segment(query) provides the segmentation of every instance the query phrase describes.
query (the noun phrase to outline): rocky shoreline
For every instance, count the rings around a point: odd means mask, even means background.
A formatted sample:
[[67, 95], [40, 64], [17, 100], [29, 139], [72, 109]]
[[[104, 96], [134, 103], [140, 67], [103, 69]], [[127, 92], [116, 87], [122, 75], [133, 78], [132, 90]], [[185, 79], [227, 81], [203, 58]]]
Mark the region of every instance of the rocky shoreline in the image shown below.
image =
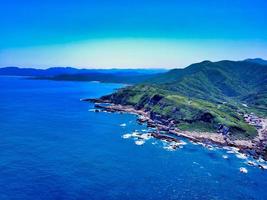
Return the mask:
[[[183, 131], [174, 126], [173, 122], [167, 119], [163, 118], [159, 116], [154, 116], [149, 112], [142, 110], [136, 110], [133, 106], [125, 105], [114, 104], [106, 100], [98, 99], [82, 99], [82, 101], [88, 101], [94, 103], [95, 105], [96, 112], [102, 111], [111, 112], [129, 113], [138, 115], [137, 121], [140, 123], [146, 123], [148, 127], [155, 128], [155, 131], [151, 132], [152, 137], [168, 141], [174, 141], [179, 142], [179, 138], [178, 140], [177, 137], [183, 137], [188, 139], [194, 142], [201, 143], [205, 145], [215, 144], [222, 147], [233, 147], [237, 148], [239, 152], [244, 154], [249, 155], [256, 159], [263, 159], [267, 161], [267, 152], [266, 148], [267, 140], [267, 119], [262, 119], [262, 128], [258, 129], [258, 136], [253, 139], [236, 139], [234, 140], [220, 133], [203, 132], [189, 131]], [[166, 132], [168, 134], [162, 134]]]

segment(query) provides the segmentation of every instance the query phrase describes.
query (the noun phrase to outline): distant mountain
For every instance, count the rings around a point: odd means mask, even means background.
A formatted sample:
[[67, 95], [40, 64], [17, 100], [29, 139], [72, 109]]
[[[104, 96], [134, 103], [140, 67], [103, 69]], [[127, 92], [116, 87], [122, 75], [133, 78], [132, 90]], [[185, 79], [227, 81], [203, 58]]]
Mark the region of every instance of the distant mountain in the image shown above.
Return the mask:
[[[175, 69], [155, 76], [145, 81], [144, 83], [122, 89], [110, 95], [102, 97], [102, 99], [111, 101], [111, 102], [124, 105], [131, 105], [138, 109], [144, 109], [164, 118], [174, 119], [180, 129], [193, 130], [216, 131], [219, 124], [223, 124], [229, 127], [234, 137], [245, 136], [255, 136], [256, 131], [254, 127], [248, 125], [238, 113], [242, 112], [245, 113], [253, 111], [261, 115], [267, 116], [267, 67], [259, 63], [244, 61], [222, 61], [216, 62], [204, 61], [200, 63], [193, 64], [183, 69]], [[246, 104], [248, 106], [241, 106]]]
[[200, 63], [193, 64], [184, 69], [178, 69], [170, 70], [169, 72], [161, 74], [147, 81], [147, 83], [153, 84], [155, 83], [162, 88], [176, 92], [191, 97], [216, 101], [224, 101], [229, 98], [242, 98], [253, 93], [259, 93], [266, 92], [267, 78], [267, 68], [263, 65], [252, 62], [242, 61], [222, 61], [216, 62], [204, 61]]
[[61, 74], [53, 76], [41, 76], [33, 77], [32, 79], [46, 80], [63, 81], [96, 81], [110, 83], [119, 83], [134, 84], [146, 81], [147, 80], [152, 78], [158, 74], [143, 73], [131, 71], [132, 72], [107, 72], [103, 73], [95, 72], [88, 73], [72, 74]]
[[0, 75], [19, 76], [49, 76], [61, 74], [63, 73], [68, 74], [72, 74], [77, 73], [81, 71], [81, 72], [84, 70], [81, 70], [69, 67], [63, 68], [59, 67], [44, 69], [25, 68], [11, 67], [3, 67], [5, 68], [0, 68]]
[[256, 58], [252, 59], [247, 59], [244, 61], [256, 63], [258, 64], [267, 65], [267, 60], [266, 60], [259, 58]]
[[98, 81], [102, 82], [123, 83], [128, 83], [132, 84], [135, 83], [139, 83], [151, 78], [156, 75], [168, 71], [164, 69], [78, 69], [70, 67], [59, 67], [44, 69], [25, 68], [11, 67], [6, 67], [4, 68], [0, 68], [0, 75], [17, 76], [30, 76], [31, 79], [42, 79], [60, 81]]
[[74, 74], [86, 74], [95, 73], [116, 74], [125, 74], [129, 75], [129, 74], [133, 75], [142, 74], [153, 74], [165, 72], [167, 71], [164, 69], [80, 69], [69, 67], [56, 67], [45, 69], [26, 68], [10, 67], [3, 67], [5, 68], [0, 68], [0, 75], [19, 76], [53, 76], [60, 75], [65, 74], [63, 75], [69, 74], [67, 75]]

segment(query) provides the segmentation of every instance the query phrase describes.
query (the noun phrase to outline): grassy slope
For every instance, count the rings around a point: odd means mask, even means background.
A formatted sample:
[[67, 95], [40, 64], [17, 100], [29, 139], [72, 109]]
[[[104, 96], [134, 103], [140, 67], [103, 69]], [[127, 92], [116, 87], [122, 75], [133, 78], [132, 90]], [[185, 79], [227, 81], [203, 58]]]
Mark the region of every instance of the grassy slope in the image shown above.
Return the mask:
[[[254, 137], [256, 134], [256, 130], [252, 127], [245, 123], [242, 117], [235, 112], [235, 108], [222, 104], [217, 104], [199, 99], [191, 98], [172, 92], [165, 90], [160, 89], [152, 86], [143, 85], [133, 86], [122, 89], [115, 93], [111, 95], [102, 98], [111, 99], [115, 103], [127, 105], [132, 105], [139, 109], [145, 109], [168, 118], [172, 118], [179, 123], [178, 127], [184, 130], [188, 130], [205, 131], [212, 132], [216, 131], [218, 124], [224, 124], [230, 127], [235, 134], [233, 136], [239, 137], [242, 135]], [[207, 113], [211, 114], [213, 116], [211, 120], [203, 118]], [[153, 98], [156, 96], [164, 97], [158, 101], [154, 101]]]
[[[257, 64], [248, 62], [242, 62], [222, 61], [214, 63], [209, 61], [205, 61], [200, 63], [194, 64], [184, 69], [176, 69], [160, 75], [151, 79], [144, 84], [126, 88], [106, 97], [116, 103], [132, 105], [139, 109], [143, 108], [166, 117], [171, 118], [176, 120], [180, 129], [206, 131], [215, 131], [219, 124], [224, 124], [230, 127], [234, 137], [252, 137], [256, 135], [256, 129], [244, 122], [243, 117], [237, 114], [237, 110], [241, 110], [244, 112], [255, 112], [258, 114], [267, 116], [267, 66]], [[249, 108], [242, 107], [240, 103], [247, 103]]]
[[185, 96], [216, 102], [220, 102], [227, 101], [227, 102], [238, 101], [248, 104], [251, 108], [251, 110], [260, 114], [266, 116], [267, 112], [267, 66], [248, 62], [244, 62], [222, 61], [214, 63], [209, 61], [205, 61], [200, 63], [194, 64], [184, 69], [172, 70], [167, 73], [158, 76], [148, 81], [147, 83], [156, 85], [167, 90], [174, 91]]

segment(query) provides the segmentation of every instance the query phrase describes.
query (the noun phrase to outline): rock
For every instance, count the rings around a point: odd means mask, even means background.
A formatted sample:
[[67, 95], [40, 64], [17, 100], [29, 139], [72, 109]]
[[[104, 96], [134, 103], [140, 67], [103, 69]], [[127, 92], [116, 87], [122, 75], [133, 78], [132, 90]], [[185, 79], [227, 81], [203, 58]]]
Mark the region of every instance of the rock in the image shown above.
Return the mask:
[[242, 167], [239, 168], [241, 169], [239, 169], [241, 173], [248, 173], [248, 170], [246, 168]]
[[179, 142], [180, 144], [180, 140], [174, 137], [165, 135], [163, 134], [157, 133], [153, 132], [155, 133], [151, 133], [151, 137], [152, 136], [155, 138], [168, 141], [169, 142]]
[[258, 167], [263, 170], [267, 170], [267, 165], [259, 164]]
[[138, 140], [134, 142], [136, 143], [134, 144], [138, 145], [142, 145], [146, 142], [143, 140]]
[[80, 100], [83, 101], [94, 103], [110, 103], [110, 101], [101, 99], [93, 98], [85, 98]]
[[247, 161], [247, 164], [251, 166], [256, 166], [256, 163], [252, 161]]
[[147, 126], [151, 128], [155, 128], [157, 126], [153, 123], [155, 122], [149, 122], [151, 121], [147, 122]]
[[214, 117], [211, 113], [207, 112], [204, 113], [200, 116], [200, 120], [204, 122], [211, 123], [213, 121]]
[[125, 134], [121, 137], [124, 139], [127, 139], [131, 137], [133, 135], [129, 134]]

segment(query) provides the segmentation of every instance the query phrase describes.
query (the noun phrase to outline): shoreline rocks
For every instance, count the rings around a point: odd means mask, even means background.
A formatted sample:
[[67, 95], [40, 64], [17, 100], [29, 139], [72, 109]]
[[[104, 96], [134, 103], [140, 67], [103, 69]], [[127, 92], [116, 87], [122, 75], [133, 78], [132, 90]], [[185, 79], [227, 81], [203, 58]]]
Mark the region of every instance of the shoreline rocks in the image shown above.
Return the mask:
[[[266, 153], [267, 149], [264, 149], [266, 140], [263, 141], [263, 139], [267, 138], [267, 134], [263, 136], [262, 132], [267, 132], [267, 120], [263, 127], [259, 132], [259, 136], [255, 139], [251, 140], [247, 140], [237, 139], [233, 140], [226, 138], [223, 134], [206, 132], [186, 131], [182, 131], [174, 127], [174, 122], [170, 119], [166, 119], [152, 113], [152, 114], [143, 110], [137, 110], [132, 106], [126, 105], [114, 104], [110, 101], [99, 99], [83, 99], [83, 101], [87, 101], [91, 102], [95, 104], [95, 108], [108, 112], [115, 113], [113, 112], [128, 113], [135, 114], [139, 116], [137, 119], [138, 123], [146, 123], [147, 127], [154, 128], [158, 129], [155, 132], [151, 133], [153, 137], [163, 140], [170, 141], [179, 142], [179, 139], [175, 138], [176, 137], [183, 137], [188, 139], [194, 142], [198, 142], [206, 144], [215, 144], [221, 146], [237, 147], [239, 152], [249, 155], [257, 159], [261, 157], [265, 160], [267, 160], [267, 155]], [[159, 132], [165, 132], [169, 134], [162, 134]], [[168, 135], [172, 135], [175, 137], [173, 137]]]

